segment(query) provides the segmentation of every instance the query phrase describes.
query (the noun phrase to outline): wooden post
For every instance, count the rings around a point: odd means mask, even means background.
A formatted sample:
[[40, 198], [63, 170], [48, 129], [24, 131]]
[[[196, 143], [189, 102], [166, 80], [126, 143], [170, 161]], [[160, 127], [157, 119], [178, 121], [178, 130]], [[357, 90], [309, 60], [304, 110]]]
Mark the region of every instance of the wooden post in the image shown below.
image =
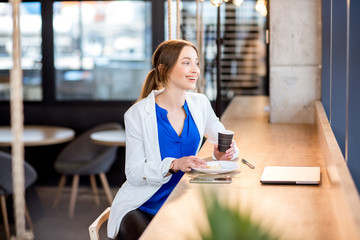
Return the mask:
[[33, 239], [33, 233], [26, 233], [25, 228], [25, 207], [24, 174], [24, 146], [22, 137], [23, 135], [23, 111], [22, 80], [21, 57], [20, 34], [20, 6], [21, 0], [11, 0], [12, 7], [13, 29], [12, 39], [13, 41], [13, 52], [12, 56], [13, 60], [13, 67], [10, 73], [10, 100], [11, 122], [11, 129], [13, 137], [12, 146], [12, 167], [13, 193], [16, 230], [16, 239], [20, 240], [27, 239]]

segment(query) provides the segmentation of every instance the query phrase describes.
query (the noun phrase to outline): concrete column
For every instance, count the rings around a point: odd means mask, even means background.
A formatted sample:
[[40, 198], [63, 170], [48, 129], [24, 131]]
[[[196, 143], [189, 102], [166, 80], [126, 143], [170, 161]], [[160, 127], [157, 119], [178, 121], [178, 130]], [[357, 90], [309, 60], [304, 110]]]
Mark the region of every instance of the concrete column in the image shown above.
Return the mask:
[[314, 123], [314, 106], [313, 101], [321, 98], [321, 0], [270, 0], [270, 61], [270, 123]]

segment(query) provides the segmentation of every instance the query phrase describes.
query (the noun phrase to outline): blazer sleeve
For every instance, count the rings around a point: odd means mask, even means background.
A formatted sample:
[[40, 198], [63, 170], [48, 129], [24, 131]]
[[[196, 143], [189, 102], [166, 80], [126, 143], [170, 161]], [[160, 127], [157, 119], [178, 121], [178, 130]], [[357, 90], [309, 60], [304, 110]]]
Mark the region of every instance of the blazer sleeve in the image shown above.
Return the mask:
[[205, 131], [204, 135], [207, 137], [207, 141], [208, 141], [212, 144], [217, 144], [218, 138], [218, 132], [225, 129], [224, 125], [220, 122], [219, 118], [216, 115], [208, 99], [204, 94], [203, 97], [203, 102], [205, 113]]
[[[206, 115], [205, 135], [207, 136], [207, 141], [208, 141], [212, 144], [217, 144], [218, 140], [218, 132], [221, 130], [225, 130], [224, 126], [216, 115], [211, 106], [210, 102], [206, 96], [205, 95], [204, 105], [206, 106], [205, 108], [207, 112]], [[232, 160], [239, 156], [239, 150], [235, 143], [235, 153], [232, 159]], [[213, 154], [213, 159], [217, 160], [216, 159], [215, 156]]]
[[161, 185], [169, 181], [172, 175], [165, 177], [168, 172], [170, 166], [173, 159], [171, 158], [167, 158], [162, 161], [159, 159], [155, 159], [154, 155], [146, 154], [145, 145], [147, 144], [144, 139], [144, 133], [142, 130], [141, 122], [138, 123], [132, 119], [133, 115], [129, 115], [125, 114], [125, 118], [126, 144], [126, 150], [125, 171], [127, 180], [130, 184], [134, 186], [148, 184]]

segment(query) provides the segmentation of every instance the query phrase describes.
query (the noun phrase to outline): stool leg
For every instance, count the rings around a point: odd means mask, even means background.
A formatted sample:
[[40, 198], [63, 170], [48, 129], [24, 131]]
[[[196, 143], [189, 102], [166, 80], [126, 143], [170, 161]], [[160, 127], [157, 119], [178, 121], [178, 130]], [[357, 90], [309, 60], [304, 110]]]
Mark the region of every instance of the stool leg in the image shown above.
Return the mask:
[[61, 196], [61, 193], [66, 182], [66, 176], [64, 175], [62, 175], [60, 179], [58, 187], [55, 198], [54, 202], [53, 207], [57, 207], [59, 201]]
[[108, 200], [110, 205], [112, 204], [113, 197], [112, 196], [110, 188], [106, 177], [105, 172], [104, 174], [103, 172], [99, 174], [100, 178], [101, 181], [103, 186]]
[[31, 218], [26, 204], [25, 205], [25, 216], [28, 223], [30, 229], [33, 230], [33, 226]]
[[72, 219], [73, 218], [75, 207], [77, 195], [79, 180], [79, 176], [77, 173], [75, 176], [74, 174], [73, 181], [71, 195], [69, 209], [69, 215]]
[[10, 240], [10, 230], [8, 220], [6, 204], [5, 196], [0, 196], [1, 203], [1, 207], [3, 216], [3, 219], [5, 231], [6, 239], [9, 240]]
[[90, 175], [90, 180], [91, 186], [94, 196], [94, 200], [96, 205], [99, 206], [100, 202], [99, 198], [98, 189], [96, 183], [95, 175]]

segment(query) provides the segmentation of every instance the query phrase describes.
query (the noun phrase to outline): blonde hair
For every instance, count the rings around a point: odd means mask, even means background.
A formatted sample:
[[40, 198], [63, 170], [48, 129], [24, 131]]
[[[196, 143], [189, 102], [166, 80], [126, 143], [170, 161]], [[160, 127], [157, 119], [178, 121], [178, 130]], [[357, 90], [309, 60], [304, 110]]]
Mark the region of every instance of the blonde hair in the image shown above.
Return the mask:
[[153, 54], [152, 58], [152, 62], [153, 68], [148, 74], [143, 84], [140, 96], [138, 101], [146, 97], [150, 94], [152, 90], [158, 90], [164, 88], [166, 84], [168, 79], [168, 75], [176, 63], [181, 52], [184, 47], [187, 46], [194, 48], [198, 56], [198, 51], [195, 45], [189, 41], [181, 40], [176, 40], [168, 40], [161, 43], [157, 48]]

